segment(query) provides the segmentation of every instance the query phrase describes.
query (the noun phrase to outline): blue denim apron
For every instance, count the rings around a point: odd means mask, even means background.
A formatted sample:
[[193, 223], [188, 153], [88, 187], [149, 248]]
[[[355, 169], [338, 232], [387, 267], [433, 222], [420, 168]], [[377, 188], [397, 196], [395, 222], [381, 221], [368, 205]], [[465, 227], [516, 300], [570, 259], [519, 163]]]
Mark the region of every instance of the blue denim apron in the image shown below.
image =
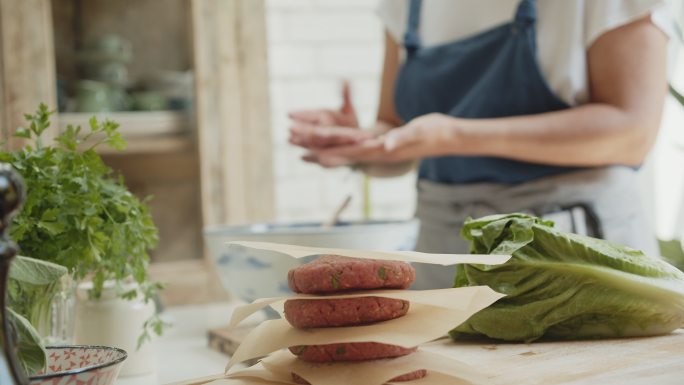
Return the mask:
[[[441, 156], [421, 160], [418, 175], [418, 200], [416, 216], [422, 221], [417, 250], [429, 252], [467, 252], [469, 246], [458, 236], [465, 217], [517, 211], [526, 212], [556, 220], [562, 229], [601, 237], [637, 248], [656, 256], [657, 249], [643, 212], [638, 204], [637, 182], [634, 170], [624, 167], [587, 168], [565, 167], [517, 161], [503, 158], [476, 156]], [[512, 21], [462, 40], [430, 47], [421, 47], [419, 32], [421, 0], [411, 0], [407, 30], [404, 37], [406, 57], [398, 75], [395, 88], [395, 103], [398, 114], [405, 121], [430, 113], [438, 112], [462, 118], [491, 118], [542, 113], [570, 108], [548, 87], [536, 59], [536, 5], [534, 0], [521, 0]], [[425, 265], [418, 269], [416, 288], [450, 287], [453, 280], [453, 269]]]
[[[396, 85], [395, 103], [399, 115], [405, 121], [433, 112], [437, 112], [465, 118], [490, 118], [541, 113], [569, 108], [567, 104], [558, 98], [550, 89], [543, 77], [536, 59], [536, 35], [535, 31], [536, 9], [534, 0], [524, 0], [520, 2], [513, 21], [463, 40], [426, 48], [421, 47], [418, 31], [421, 4], [421, 0], [412, 0], [410, 4], [409, 21], [404, 43], [407, 56], [399, 74]], [[518, 183], [578, 169], [517, 161], [494, 157], [468, 156], [443, 156], [423, 159], [419, 169], [419, 178], [447, 184], [457, 184], [481, 182]]]

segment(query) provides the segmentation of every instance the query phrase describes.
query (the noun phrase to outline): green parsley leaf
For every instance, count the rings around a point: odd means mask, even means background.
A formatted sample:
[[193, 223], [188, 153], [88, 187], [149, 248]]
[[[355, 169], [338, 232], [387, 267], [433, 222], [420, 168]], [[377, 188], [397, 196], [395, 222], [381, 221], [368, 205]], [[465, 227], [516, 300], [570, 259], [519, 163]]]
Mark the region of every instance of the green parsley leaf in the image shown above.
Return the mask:
[[14, 136], [20, 138], [25, 138], [30, 139], [31, 137], [31, 132], [30, 130], [26, 128], [20, 127], [15, 131]]
[[383, 280], [383, 281], [386, 280], [387, 276], [386, 270], [384, 266], [380, 266], [378, 270], [378, 274], [379, 278]]
[[333, 289], [339, 289], [340, 285], [339, 283], [339, 279], [334, 273], [331, 277], [331, 284]]
[[297, 355], [298, 356], [303, 354], [307, 350], [308, 346], [304, 345], [300, 345], [293, 348], [294, 350], [293, 354]]

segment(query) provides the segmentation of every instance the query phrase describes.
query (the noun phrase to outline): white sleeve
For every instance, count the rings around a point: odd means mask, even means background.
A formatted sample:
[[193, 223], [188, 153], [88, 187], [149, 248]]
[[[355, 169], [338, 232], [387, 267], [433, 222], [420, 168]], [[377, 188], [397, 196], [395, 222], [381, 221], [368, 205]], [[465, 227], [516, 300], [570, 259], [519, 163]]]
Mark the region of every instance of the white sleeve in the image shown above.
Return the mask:
[[665, 0], [584, 0], [585, 4], [585, 32], [584, 30], [585, 46], [587, 49], [593, 44], [598, 37], [608, 31], [627, 24], [650, 14], [652, 22], [659, 28], [669, 37], [674, 36], [674, 26], [672, 18]]
[[406, 27], [408, 15], [408, 4], [409, 0], [380, 0], [376, 9], [376, 13], [387, 30], [397, 43], [401, 44]]

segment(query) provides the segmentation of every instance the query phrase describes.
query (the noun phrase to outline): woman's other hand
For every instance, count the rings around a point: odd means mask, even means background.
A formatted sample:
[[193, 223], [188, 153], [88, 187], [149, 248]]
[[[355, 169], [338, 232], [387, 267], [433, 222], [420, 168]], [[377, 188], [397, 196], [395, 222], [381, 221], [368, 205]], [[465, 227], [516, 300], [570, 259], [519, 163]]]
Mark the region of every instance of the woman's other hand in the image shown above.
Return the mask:
[[354, 128], [358, 128], [358, 121], [355, 109], [351, 100], [351, 91], [349, 81], [344, 81], [342, 85], [342, 106], [337, 110], [322, 109], [312, 110], [305, 110], [293, 111], [288, 116], [297, 123], [305, 123], [320, 126], [340, 126]]
[[[291, 131], [290, 142], [311, 150], [302, 158], [308, 162], [317, 163], [324, 167], [335, 167], [351, 165], [359, 163], [353, 155], [359, 154], [359, 158], [364, 158], [360, 154], [375, 153], [382, 154], [384, 147], [384, 140], [375, 139], [381, 134], [385, 133], [402, 124], [401, 118], [397, 115], [393, 101], [394, 87], [400, 64], [400, 46], [388, 31], [385, 31], [385, 53], [377, 119], [375, 125], [367, 131], [358, 129], [358, 120], [351, 101], [349, 85], [344, 83], [342, 95], [343, 99], [342, 107], [336, 111], [325, 110], [303, 111], [293, 113], [289, 116], [295, 121]], [[350, 152], [349, 157], [334, 155], [338, 150], [344, 155]], [[329, 155], [326, 151], [333, 151]]]
[[293, 121], [290, 131], [289, 143], [309, 149], [318, 149], [355, 144], [365, 139], [372, 137], [370, 133], [359, 130], [358, 118], [352, 102], [349, 82], [345, 81], [342, 88], [342, 106], [337, 110], [320, 109], [316, 110], [304, 110], [291, 112], [289, 116]]

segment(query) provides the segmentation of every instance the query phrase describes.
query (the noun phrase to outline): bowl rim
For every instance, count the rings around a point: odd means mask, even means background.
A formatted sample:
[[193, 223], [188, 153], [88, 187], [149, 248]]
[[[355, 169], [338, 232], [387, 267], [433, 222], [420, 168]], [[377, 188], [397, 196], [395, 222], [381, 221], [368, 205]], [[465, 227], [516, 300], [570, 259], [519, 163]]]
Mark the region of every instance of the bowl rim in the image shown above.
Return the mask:
[[116, 365], [126, 360], [128, 354], [125, 350], [115, 347], [100, 345], [55, 345], [45, 347], [46, 351], [53, 349], [80, 348], [91, 349], [102, 349], [113, 350], [122, 353], [121, 357], [110, 362], [88, 366], [59, 372], [33, 376], [29, 376], [29, 380], [41, 380], [70, 375], [79, 374], [84, 372]]
[[[321, 222], [307, 221], [281, 222], [264, 222], [232, 225], [226, 224], [212, 225], [201, 229], [204, 236], [225, 235], [225, 230], [231, 229], [233, 231], [227, 235], [233, 236], [248, 235], [286, 235], [295, 234], [299, 235], [318, 234], [330, 232], [331, 228], [325, 228], [321, 226]], [[347, 225], [334, 227], [334, 230], [339, 233], [358, 231], [362, 229], [367, 231], [373, 228], [380, 228], [384, 226], [419, 226], [420, 222], [418, 218], [410, 218], [408, 219], [384, 220], [363, 220], [341, 221]], [[267, 232], [251, 232], [250, 229], [256, 226], [274, 226]]]

